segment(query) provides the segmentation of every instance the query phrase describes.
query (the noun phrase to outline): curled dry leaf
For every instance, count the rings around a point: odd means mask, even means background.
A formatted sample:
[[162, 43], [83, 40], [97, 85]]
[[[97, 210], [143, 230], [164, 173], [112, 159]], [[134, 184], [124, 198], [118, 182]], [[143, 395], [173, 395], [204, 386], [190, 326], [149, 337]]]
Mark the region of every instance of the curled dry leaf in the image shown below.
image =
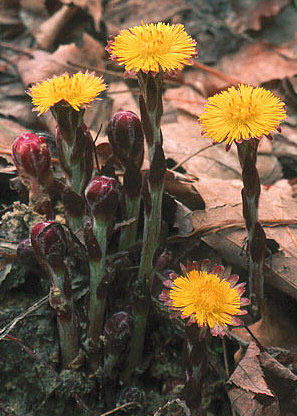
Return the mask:
[[182, 13], [190, 12], [191, 8], [185, 0], [162, 0], [161, 2], [158, 0], [145, 1], [139, 0], [127, 0], [123, 1], [113, 1], [107, 2], [104, 12], [104, 20], [106, 23], [110, 34], [116, 34], [125, 27], [132, 27], [139, 24], [143, 19], [145, 23], [163, 21], [169, 21]]
[[61, 8], [34, 30], [34, 35], [36, 39], [38, 45], [43, 49], [47, 50], [53, 47], [56, 40], [66, 24], [72, 17], [76, 12], [76, 8], [66, 6], [62, 6]]
[[212, 67], [222, 74], [234, 78], [237, 82], [228, 81], [228, 77], [217, 76], [214, 72], [199, 69], [197, 70], [191, 70], [184, 74], [184, 81], [196, 87], [208, 96], [213, 95], [221, 90], [238, 83], [245, 83], [253, 85], [259, 85], [274, 80], [281, 80], [287, 77], [293, 77], [297, 72], [297, 59], [295, 49], [296, 42], [293, 40], [290, 45], [276, 46], [266, 42], [260, 41], [244, 44], [238, 51], [223, 56], [216, 66]]
[[72, 4], [83, 9], [87, 10], [92, 18], [93, 18], [95, 27], [97, 31], [99, 31], [100, 23], [102, 15], [102, 0], [61, 0], [62, 3], [68, 5]]
[[259, 30], [261, 29], [264, 18], [269, 18], [278, 14], [287, 6], [292, 2], [289, 0], [263, 0], [259, 1], [249, 0], [231, 0], [231, 7], [235, 13], [235, 17], [229, 23], [232, 29], [238, 33], [242, 33], [245, 31], [250, 29], [255, 30]]
[[[33, 83], [39, 82], [55, 75], [59, 75], [65, 72], [74, 73], [80, 70], [80, 65], [84, 65], [83, 70], [87, 69], [88, 66], [98, 68], [98, 70], [103, 68], [103, 63], [104, 49], [101, 44], [89, 35], [86, 32], [83, 36], [83, 42], [81, 47], [76, 46], [74, 43], [60, 46], [53, 54], [43, 51], [38, 50], [32, 52], [33, 58], [27, 56], [20, 59], [17, 66], [24, 85], [27, 86]], [[76, 64], [76, 66], [71, 65], [71, 63]]]
[[255, 43], [247, 44], [240, 48], [239, 51], [222, 58], [218, 66], [221, 71], [238, 79], [242, 82], [254, 85], [258, 85], [262, 83], [277, 79], [282, 79], [293, 76], [297, 73], [297, 57], [292, 44], [291, 47], [281, 47], [272, 45], [265, 42], [257, 42]]

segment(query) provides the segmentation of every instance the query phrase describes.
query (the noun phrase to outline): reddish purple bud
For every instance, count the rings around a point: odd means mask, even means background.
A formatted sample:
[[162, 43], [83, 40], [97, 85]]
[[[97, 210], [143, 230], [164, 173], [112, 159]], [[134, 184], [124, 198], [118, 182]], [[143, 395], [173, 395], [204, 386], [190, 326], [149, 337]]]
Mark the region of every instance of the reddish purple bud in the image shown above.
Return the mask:
[[161, 254], [158, 259], [156, 263], [156, 269], [159, 271], [161, 271], [167, 268], [168, 268], [169, 265], [172, 259], [172, 254], [169, 250], [165, 249]]
[[32, 178], [40, 180], [46, 177], [50, 169], [51, 158], [49, 148], [43, 136], [38, 136], [32, 133], [24, 133], [16, 138], [12, 147], [12, 158], [20, 176], [24, 174]]
[[116, 374], [115, 368], [121, 366], [128, 351], [128, 346], [132, 335], [133, 329], [133, 321], [132, 316], [125, 312], [118, 312], [110, 317], [107, 321], [105, 325], [104, 332], [105, 343], [104, 344], [104, 372], [107, 377], [115, 378]]
[[52, 221], [48, 221], [35, 224], [31, 231], [31, 242], [36, 255], [42, 259], [47, 261], [52, 267], [58, 267], [62, 266], [64, 260], [66, 255], [66, 249], [67, 245], [63, 231], [61, 225]]
[[117, 181], [113, 178], [108, 177], [104, 176], [95, 176], [88, 185], [85, 191], [86, 200], [91, 209], [92, 213], [95, 217], [100, 216], [106, 216], [109, 218], [113, 216], [117, 208], [119, 197], [119, 191]]
[[108, 138], [114, 154], [126, 168], [130, 161], [132, 161], [136, 167], [141, 168], [144, 156], [144, 137], [141, 122], [138, 116], [133, 111], [118, 111], [109, 122], [108, 129]]
[[125, 312], [118, 312], [110, 317], [106, 322], [104, 330], [104, 335], [106, 342], [106, 347], [114, 348], [116, 349], [120, 347], [126, 346], [131, 336], [133, 328], [133, 321], [132, 316]]

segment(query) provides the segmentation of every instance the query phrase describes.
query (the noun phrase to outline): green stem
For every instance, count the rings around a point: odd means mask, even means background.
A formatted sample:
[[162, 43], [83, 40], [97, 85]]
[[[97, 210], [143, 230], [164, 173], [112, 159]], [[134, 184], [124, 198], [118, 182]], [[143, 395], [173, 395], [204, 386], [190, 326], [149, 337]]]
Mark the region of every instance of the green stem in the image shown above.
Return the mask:
[[128, 381], [135, 368], [140, 364], [143, 352], [146, 329], [150, 306], [150, 291], [152, 287], [154, 278], [156, 257], [160, 243], [161, 219], [161, 214], [164, 183], [164, 178], [166, 170], [166, 166], [164, 154], [162, 147], [162, 135], [160, 127], [161, 116], [163, 112], [162, 99], [162, 85], [163, 87], [162, 75], [157, 75], [154, 77], [151, 73], [146, 74], [140, 71], [138, 74], [138, 78], [141, 95], [140, 96], [140, 106], [142, 123], [148, 145], [150, 164], [150, 169], [147, 181], [147, 193], [144, 192], [144, 226], [143, 243], [138, 278], [138, 286], [142, 287], [144, 291], [144, 296], [141, 303], [138, 298], [134, 303], [133, 307], [135, 327], [133, 333], [130, 345], [130, 350], [125, 369], [125, 376]]
[[137, 237], [138, 224], [140, 204], [140, 196], [132, 198], [125, 194], [126, 212], [126, 219], [128, 220], [132, 218], [136, 218], [134, 222], [128, 226], [124, 227], [121, 232], [119, 247], [119, 250], [122, 251], [126, 250], [135, 244]]
[[160, 244], [161, 215], [163, 192], [164, 186], [162, 182], [157, 189], [150, 189], [151, 207], [150, 213], [145, 214], [144, 232], [143, 235], [143, 244], [142, 248], [141, 259], [139, 270], [139, 277], [144, 278], [150, 290], [152, 289], [153, 282], [155, 269], [154, 264], [154, 256], [157, 251]]
[[71, 283], [68, 271], [65, 266], [64, 270], [60, 269], [53, 270], [53, 268], [48, 265], [46, 268], [51, 277], [53, 285], [52, 285], [50, 293], [50, 303], [57, 314], [57, 322], [61, 351], [62, 363], [63, 367], [67, 367], [78, 355], [79, 347], [78, 329], [73, 300]]
[[103, 221], [98, 221], [94, 218], [93, 231], [101, 252], [99, 258], [90, 260], [90, 295], [89, 324], [89, 337], [96, 346], [98, 343], [103, 329], [106, 301], [106, 291], [104, 287], [104, 279], [106, 276], [106, 254], [107, 238], [108, 224]]

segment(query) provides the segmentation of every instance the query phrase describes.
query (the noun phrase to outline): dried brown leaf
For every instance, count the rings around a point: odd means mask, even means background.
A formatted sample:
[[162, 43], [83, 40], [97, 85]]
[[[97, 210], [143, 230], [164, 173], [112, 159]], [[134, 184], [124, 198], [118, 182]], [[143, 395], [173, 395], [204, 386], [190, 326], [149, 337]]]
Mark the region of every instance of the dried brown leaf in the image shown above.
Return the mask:
[[261, 353], [257, 345], [252, 341], [251, 341], [245, 355], [238, 365], [228, 381], [228, 383], [231, 387], [228, 393], [233, 409], [241, 416], [280, 416], [280, 411], [277, 397], [276, 397], [267, 384], [259, 359]]
[[192, 88], [189, 86], [179, 86], [181, 87], [168, 89], [164, 95], [163, 99], [170, 102], [176, 108], [196, 117], [201, 113], [206, 102], [205, 98], [203, 97]]
[[99, 31], [99, 28], [102, 15], [102, 0], [61, 0], [62, 3], [68, 5], [72, 4], [86, 10], [88, 10], [89, 14], [92, 16], [96, 30]]
[[[245, 226], [242, 216], [241, 190], [242, 186], [242, 181], [231, 181], [209, 178], [202, 178], [194, 184], [206, 203], [206, 211], [195, 211], [192, 216], [193, 225], [196, 231], [203, 236], [203, 240], [217, 251], [230, 262], [244, 268], [248, 268], [245, 257], [241, 255], [243, 241], [246, 236]], [[267, 259], [265, 266], [265, 272], [266, 282], [272, 285], [291, 296], [297, 299], [297, 279], [295, 271], [297, 267], [296, 249], [297, 245], [297, 202], [292, 196], [292, 189], [287, 180], [281, 180], [269, 188], [262, 187], [259, 209], [259, 217], [264, 227], [267, 237], [276, 240], [280, 246], [280, 252], [273, 255], [271, 259]]]
[[292, 2], [289, 0], [262, 0], [258, 1], [252, 0], [231, 0], [231, 6], [235, 13], [235, 17], [230, 23], [230, 25], [235, 32], [241, 33], [249, 29], [255, 30], [259, 30], [261, 29], [264, 18], [269, 18], [278, 14], [287, 6]]
[[267, 385], [265, 380], [263, 371], [259, 361], [260, 352], [259, 347], [254, 343], [256, 342], [251, 341], [249, 346], [243, 359], [239, 363], [234, 372], [231, 376], [228, 382], [233, 384], [238, 387], [246, 391], [253, 392], [251, 393], [265, 395], [273, 399], [274, 395]]
[[47, 50], [53, 47], [57, 39], [64, 27], [76, 12], [77, 10], [76, 8], [65, 6], [63, 6], [57, 11], [49, 18], [40, 25], [37, 25], [33, 32], [33, 34], [35, 37], [38, 45], [43, 49]]
[[254, 85], [258, 85], [262, 83], [277, 79], [282, 79], [293, 76], [297, 73], [297, 57], [294, 51], [293, 46], [289, 47], [280, 47], [264, 42], [256, 42], [258, 43], [247, 44], [242, 47], [239, 51], [223, 57], [219, 63], [218, 68], [223, 72], [238, 79], [242, 82]]
[[74, 43], [60, 46], [53, 54], [39, 50], [32, 52], [33, 58], [27, 56], [20, 59], [17, 66], [23, 82], [25, 86], [44, 80], [53, 76], [54, 75], [59, 75], [65, 72], [74, 73], [78, 71], [79, 67], [70, 64], [82, 65], [85, 67], [103, 68], [103, 63], [104, 49], [101, 44], [89, 35], [85, 33], [83, 36], [83, 43], [81, 47], [76, 46]]
[[163, 1], [153, 0], [148, 2], [140, 0], [127, 0], [121, 1], [115, 0], [107, 3], [104, 12], [104, 20], [108, 27], [110, 34], [117, 34], [121, 29], [130, 27], [141, 24], [142, 19], [146, 23], [162, 21], [168, 21], [177, 15], [192, 10], [185, 0], [161, 0]]

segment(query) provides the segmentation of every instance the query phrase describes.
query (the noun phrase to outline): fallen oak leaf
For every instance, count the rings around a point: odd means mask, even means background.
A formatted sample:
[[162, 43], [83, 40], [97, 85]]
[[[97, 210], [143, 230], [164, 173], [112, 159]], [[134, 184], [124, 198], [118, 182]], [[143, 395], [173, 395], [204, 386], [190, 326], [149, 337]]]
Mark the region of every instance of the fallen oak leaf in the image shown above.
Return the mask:
[[260, 363], [260, 357], [261, 353], [259, 348], [254, 341], [251, 341], [244, 356], [229, 379], [227, 383], [229, 389], [228, 394], [233, 409], [241, 416], [281, 416], [278, 399], [274, 393], [272, 392], [265, 379], [265, 376]]

